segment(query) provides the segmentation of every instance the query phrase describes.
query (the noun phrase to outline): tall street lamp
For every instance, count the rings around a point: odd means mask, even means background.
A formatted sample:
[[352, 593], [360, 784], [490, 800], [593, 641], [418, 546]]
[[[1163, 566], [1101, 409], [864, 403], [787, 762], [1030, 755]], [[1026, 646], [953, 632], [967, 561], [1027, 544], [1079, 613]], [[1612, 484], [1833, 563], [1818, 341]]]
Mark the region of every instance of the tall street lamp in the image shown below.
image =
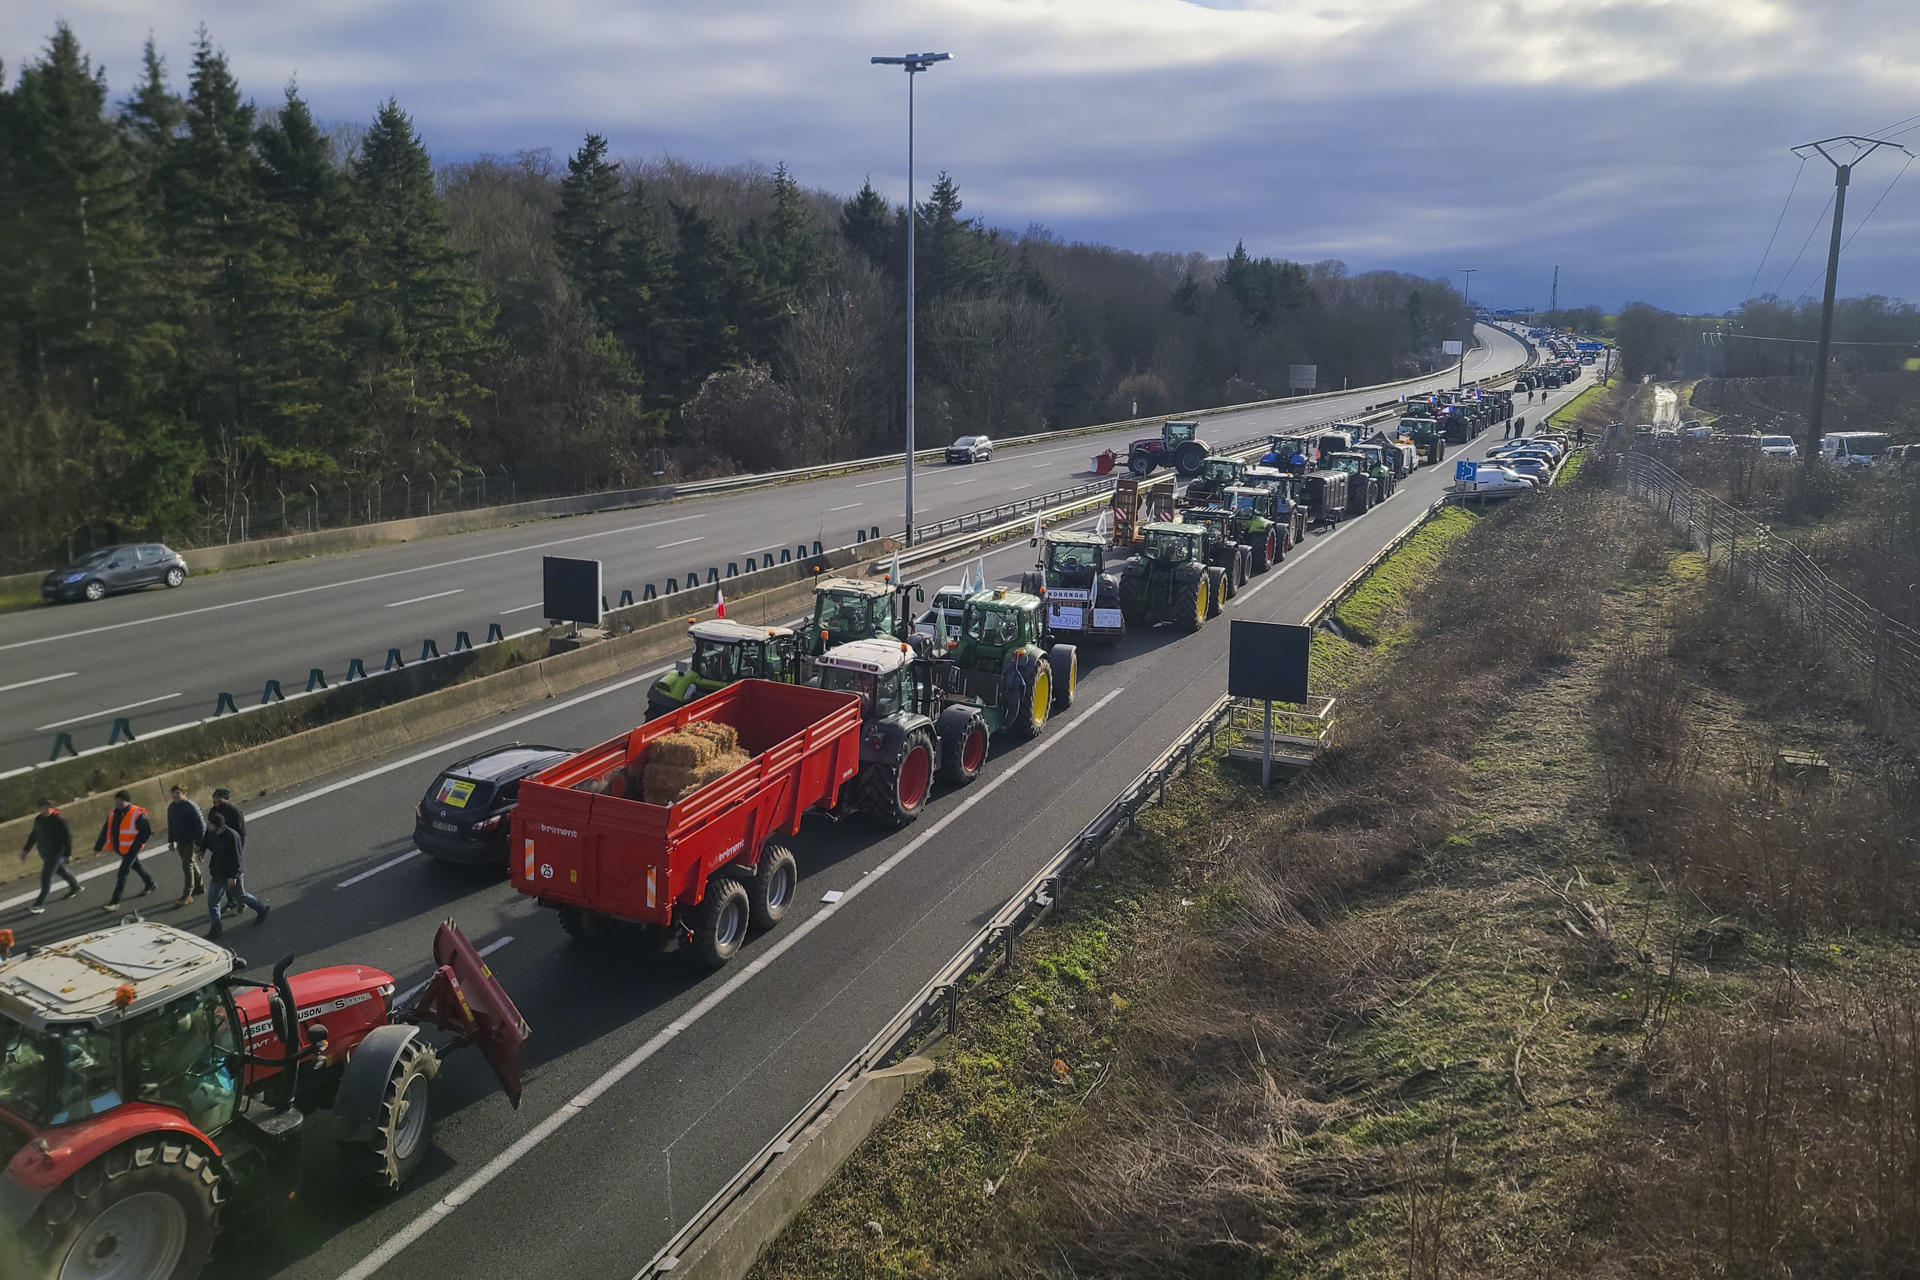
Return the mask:
[[906, 412], [905, 447], [905, 542], [912, 547], [914, 536], [914, 502], [913, 475], [915, 443], [915, 227], [917, 216], [914, 204], [913, 163], [913, 77], [937, 62], [951, 60], [952, 55], [943, 51], [898, 56], [876, 56], [869, 59], [873, 65], [901, 66], [908, 75], [908, 160], [906, 209], [908, 230], [906, 275]]
[[1466, 309], [1466, 329], [1463, 335], [1457, 388], [1464, 388], [1464, 369], [1466, 356], [1473, 332], [1473, 321], [1470, 300], [1471, 275], [1478, 270], [1474, 268], [1462, 268], [1461, 272], [1466, 278], [1463, 290], [1463, 304]]

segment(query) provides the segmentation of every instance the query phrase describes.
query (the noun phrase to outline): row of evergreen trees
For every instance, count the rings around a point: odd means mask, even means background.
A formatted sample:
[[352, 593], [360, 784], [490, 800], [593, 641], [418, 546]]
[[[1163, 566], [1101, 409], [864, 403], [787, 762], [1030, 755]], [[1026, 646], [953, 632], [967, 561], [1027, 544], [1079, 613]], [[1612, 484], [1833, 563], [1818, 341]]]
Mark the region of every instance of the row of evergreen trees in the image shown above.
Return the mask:
[[[236, 530], [235, 513], [280, 494], [398, 492], [508, 467], [521, 495], [642, 482], [656, 449], [680, 472], [789, 465], [898, 448], [906, 213], [866, 186], [848, 201], [802, 189], [789, 173], [618, 163], [592, 134], [559, 172], [543, 153], [435, 168], [406, 113], [389, 100], [364, 129], [322, 128], [293, 86], [268, 109], [250, 102], [204, 29], [179, 92], [150, 41], [136, 88], [121, 101], [64, 24], [10, 85], [0, 65], [0, 378], [0, 560], [30, 563], [76, 541], [141, 534], [191, 541]], [[1464, 323], [1458, 295], [1442, 282], [1234, 255], [1223, 264], [1195, 255], [1147, 255], [1057, 242], [1039, 227], [1010, 237], [964, 215], [957, 184], [943, 174], [917, 210], [922, 442], [978, 431], [1004, 435], [1283, 393], [1288, 363], [1318, 363], [1322, 387], [1379, 380], [1417, 368]]]

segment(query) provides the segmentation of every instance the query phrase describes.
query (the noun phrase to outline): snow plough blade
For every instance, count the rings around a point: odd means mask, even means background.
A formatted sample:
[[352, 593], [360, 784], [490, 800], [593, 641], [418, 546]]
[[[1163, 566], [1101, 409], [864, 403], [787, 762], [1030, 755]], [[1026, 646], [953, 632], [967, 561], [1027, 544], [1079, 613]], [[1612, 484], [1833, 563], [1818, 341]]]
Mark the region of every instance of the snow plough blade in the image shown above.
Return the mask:
[[478, 1047], [516, 1110], [521, 1098], [521, 1052], [531, 1030], [476, 948], [450, 920], [440, 925], [432, 945], [436, 972], [409, 1007], [396, 1015], [396, 1020], [436, 1025], [456, 1037], [456, 1043], [471, 1043]]

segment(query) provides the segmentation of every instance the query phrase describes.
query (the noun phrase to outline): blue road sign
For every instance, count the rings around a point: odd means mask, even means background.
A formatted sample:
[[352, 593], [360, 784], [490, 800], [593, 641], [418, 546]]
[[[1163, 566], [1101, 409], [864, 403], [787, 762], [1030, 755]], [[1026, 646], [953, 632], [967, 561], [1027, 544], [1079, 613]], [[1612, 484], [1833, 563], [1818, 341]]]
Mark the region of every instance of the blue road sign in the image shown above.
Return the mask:
[[1470, 460], [1456, 461], [1455, 481], [1473, 481], [1476, 471], [1476, 464]]

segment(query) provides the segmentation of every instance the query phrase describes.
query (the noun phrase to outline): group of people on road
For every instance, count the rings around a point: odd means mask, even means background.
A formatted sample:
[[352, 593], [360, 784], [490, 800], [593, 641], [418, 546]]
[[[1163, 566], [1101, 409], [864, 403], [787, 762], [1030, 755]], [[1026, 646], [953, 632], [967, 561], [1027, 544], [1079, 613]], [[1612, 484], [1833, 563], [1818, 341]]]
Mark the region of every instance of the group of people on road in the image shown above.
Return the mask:
[[[184, 888], [175, 906], [188, 908], [201, 893], [206, 893], [211, 939], [222, 936], [224, 916], [252, 908], [256, 924], [264, 922], [272, 908], [244, 889], [245, 818], [224, 787], [213, 791], [213, 804], [203, 813], [184, 785], [174, 785], [166, 813], [167, 839], [180, 864]], [[154, 835], [150, 817], [126, 790], [120, 790], [95, 842], [94, 852], [112, 852], [119, 860], [111, 900], [101, 908], [108, 912], [119, 910], [130, 874], [144, 883], [136, 898], [153, 893], [158, 885], [139, 858]], [[66, 867], [73, 850], [72, 834], [66, 818], [51, 801], [42, 800], [21, 857], [39, 852], [42, 863], [39, 895], [28, 911], [43, 914], [55, 876], [66, 882], [68, 900], [80, 894], [84, 888]]]

